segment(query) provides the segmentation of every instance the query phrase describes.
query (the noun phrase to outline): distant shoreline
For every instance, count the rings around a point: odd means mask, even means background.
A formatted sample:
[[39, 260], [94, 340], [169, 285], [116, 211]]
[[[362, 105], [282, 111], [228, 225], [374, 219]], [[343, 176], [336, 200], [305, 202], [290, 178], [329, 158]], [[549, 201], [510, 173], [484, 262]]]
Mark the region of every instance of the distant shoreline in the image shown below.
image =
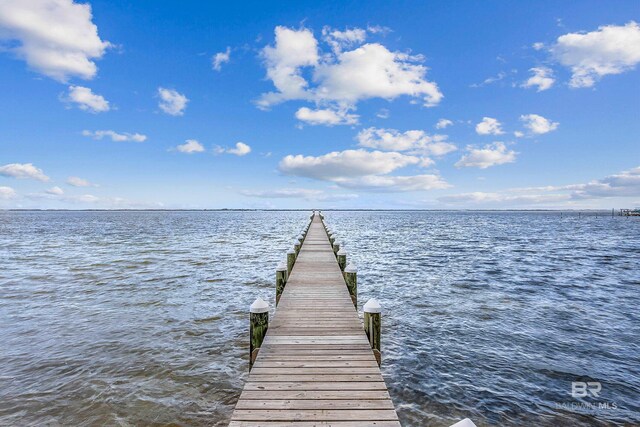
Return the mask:
[[[294, 211], [297, 212], [312, 211], [313, 209], [252, 209], [232, 208], [210, 209], [42, 209], [32, 208], [30, 209], [0, 209], [0, 212], [208, 212], [280, 212]], [[559, 213], [566, 212], [574, 212], [611, 213], [611, 209], [359, 209], [355, 208], [353, 209], [314, 209], [328, 212], [555, 212]], [[620, 209], [614, 211], [618, 213]]]

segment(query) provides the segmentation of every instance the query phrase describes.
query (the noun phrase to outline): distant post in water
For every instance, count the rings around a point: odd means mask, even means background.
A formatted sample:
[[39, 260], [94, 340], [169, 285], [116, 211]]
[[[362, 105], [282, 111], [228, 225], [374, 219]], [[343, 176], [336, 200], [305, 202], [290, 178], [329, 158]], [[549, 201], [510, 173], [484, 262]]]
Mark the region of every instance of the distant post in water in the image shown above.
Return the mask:
[[285, 262], [280, 262], [276, 269], [276, 307], [278, 304], [281, 296], [284, 290], [286, 284], [287, 276], [287, 266]]
[[337, 253], [337, 261], [340, 268], [343, 272], [345, 270], [347, 262], [347, 253], [345, 249], [341, 248]]
[[363, 309], [364, 313], [364, 328], [370, 344], [379, 366], [381, 365], [380, 336], [381, 338], [381, 307], [377, 299], [370, 299], [365, 305]]
[[296, 258], [296, 253], [295, 249], [290, 249], [287, 253], [287, 277], [289, 277], [293, 268]]
[[350, 263], [344, 270], [344, 275], [346, 284], [353, 303], [357, 310], [357, 269], [354, 264]]
[[268, 329], [269, 307], [268, 303], [259, 297], [254, 302], [250, 307], [250, 370], [253, 365], [257, 357], [258, 353]]

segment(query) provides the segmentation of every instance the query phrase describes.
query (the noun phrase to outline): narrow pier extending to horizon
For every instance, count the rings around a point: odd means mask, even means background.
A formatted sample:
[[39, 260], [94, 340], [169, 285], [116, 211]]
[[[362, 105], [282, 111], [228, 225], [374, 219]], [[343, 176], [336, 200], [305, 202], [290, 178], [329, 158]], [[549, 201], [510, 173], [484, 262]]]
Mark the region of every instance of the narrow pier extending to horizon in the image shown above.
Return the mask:
[[315, 213], [292, 269], [249, 376], [233, 413], [230, 426], [320, 425], [325, 424], [344, 427], [361, 425], [391, 427], [400, 424], [377, 361], [356, 310], [320, 215]]

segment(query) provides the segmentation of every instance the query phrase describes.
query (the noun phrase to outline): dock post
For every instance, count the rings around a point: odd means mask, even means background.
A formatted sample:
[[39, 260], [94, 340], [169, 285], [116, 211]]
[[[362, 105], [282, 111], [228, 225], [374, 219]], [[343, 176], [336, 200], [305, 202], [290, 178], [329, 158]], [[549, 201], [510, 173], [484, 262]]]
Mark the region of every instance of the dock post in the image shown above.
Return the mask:
[[344, 270], [344, 275], [346, 284], [353, 303], [357, 310], [357, 269], [354, 264], [350, 263]]
[[287, 266], [285, 262], [280, 262], [276, 269], [276, 307], [278, 304], [281, 296], [284, 290], [286, 284], [287, 276]]
[[250, 369], [254, 364], [268, 328], [269, 306], [262, 298], [258, 297], [250, 307]]
[[333, 247], [334, 241], [335, 243], [336, 238], [335, 234], [333, 232], [329, 232], [328, 235], [330, 243]]
[[337, 253], [339, 252], [340, 248], [340, 242], [334, 239], [333, 248], [334, 253], [336, 256], [337, 258]]
[[364, 328], [370, 344], [379, 366], [381, 365], [380, 339], [381, 333], [381, 307], [377, 299], [369, 299], [363, 308], [364, 314]]
[[301, 241], [298, 239], [296, 239], [293, 246], [294, 246], [294, 250], [296, 255], [297, 256], [301, 248]]
[[337, 253], [337, 261], [339, 266], [342, 271], [344, 271], [347, 263], [347, 251], [343, 248], [341, 248]]
[[296, 253], [295, 249], [290, 249], [287, 253], [287, 278], [290, 275], [294, 265], [296, 258]]

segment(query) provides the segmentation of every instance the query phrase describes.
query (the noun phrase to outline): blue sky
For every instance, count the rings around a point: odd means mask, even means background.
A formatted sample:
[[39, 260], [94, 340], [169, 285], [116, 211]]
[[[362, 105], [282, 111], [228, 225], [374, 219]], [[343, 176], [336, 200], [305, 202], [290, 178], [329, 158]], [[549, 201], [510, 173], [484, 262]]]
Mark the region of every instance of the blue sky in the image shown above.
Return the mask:
[[246, 2], [226, 5], [220, 2], [102, 1], [79, 3], [68, 0], [3, 0], [0, 4], [0, 204], [0, 208], [433, 208], [604, 209], [640, 206], [640, 7], [636, 1], [598, 2], [294, 2]]

